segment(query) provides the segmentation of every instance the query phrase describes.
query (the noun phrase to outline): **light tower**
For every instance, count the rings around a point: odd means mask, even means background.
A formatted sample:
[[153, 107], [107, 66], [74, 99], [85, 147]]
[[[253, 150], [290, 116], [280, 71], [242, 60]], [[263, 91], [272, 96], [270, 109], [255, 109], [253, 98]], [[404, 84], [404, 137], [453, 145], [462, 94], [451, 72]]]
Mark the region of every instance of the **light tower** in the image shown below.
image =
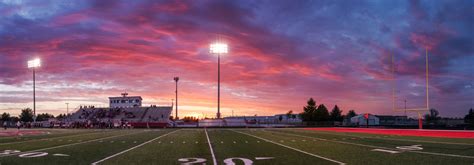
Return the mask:
[[65, 103], [67, 107], [67, 110], [66, 117], [69, 113], [69, 108], [68, 107], [69, 103], [65, 102], [67, 103]]
[[179, 119], [178, 116], [178, 85], [179, 77], [174, 77], [174, 81], [176, 82], [176, 86], [175, 90], [176, 88], [175, 92], [176, 102], [175, 105], [176, 103], [176, 114], [175, 118], [178, 119]]
[[210, 45], [210, 53], [212, 54], [216, 54], [218, 58], [218, 102], [217, 115], [216, 113], [217, 118], [221, 118], [220, 109], [220, 57], [223, 53], [224, 54], [228, 53], [228, 45], [224, 43], [216, 42], [211, 44]]
[[27, 63], [28, 68], [32, 68], [33, 72], [33, 119], [35, 123], [36, 121], [36, 112], [35, 114], [36, 110], [35, 97], [35, 68], [37, 68], [41, 66], [41, 62], [39, 58], [35, 58], [37, 59], [29, 60]]

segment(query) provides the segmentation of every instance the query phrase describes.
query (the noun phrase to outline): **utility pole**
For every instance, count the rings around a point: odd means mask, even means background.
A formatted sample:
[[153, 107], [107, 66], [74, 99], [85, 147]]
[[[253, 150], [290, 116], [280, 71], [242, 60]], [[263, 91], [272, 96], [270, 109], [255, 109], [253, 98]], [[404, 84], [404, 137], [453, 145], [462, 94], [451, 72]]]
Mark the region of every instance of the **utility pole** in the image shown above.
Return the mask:
[[221, 118], [220, 107], [220, 54], [218, 54], [218, 107], [217, 118], [219, 119]]
[[176, 89], [175, 87], [176, 91], [175, 89], [176, 104], [175, 102], [176, 106], [176, 117], [175, 115], [176, 119], [180, 119], [178, 117], [178, 85], [179, 77], [174, 77], [174, 80], [176, 84]]
[[405, 98], [404, 103], [404, 110], [405, 108], [404, 114], [406, 117], [406, 106], [407, 100]]
[[36, 104], [35, 99], [35, 68], [33, 68], [33, 105], [34, 103], [33, 110], [33, 119], [35, 123], [36, 121], [36, 106], [35, 102]]

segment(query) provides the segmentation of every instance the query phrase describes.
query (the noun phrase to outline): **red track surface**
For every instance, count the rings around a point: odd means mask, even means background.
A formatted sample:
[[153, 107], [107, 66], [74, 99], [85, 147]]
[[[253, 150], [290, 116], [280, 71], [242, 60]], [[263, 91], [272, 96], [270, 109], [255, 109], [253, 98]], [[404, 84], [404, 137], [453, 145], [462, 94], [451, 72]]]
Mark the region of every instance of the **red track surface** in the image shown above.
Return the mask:
[[5, 137], [16, 136], [33, 135], [45, 134], [46, 133], [45, 131], [35, 130], [19, 130], [15, 129], [3, 130], [3, 128], [0, 132], [0, 137]]
[[410, 136], [436, 137], [455, 138], [474, 138], [474, 131], [469, 131], [447, 130], [427, 130], [405, 129], [382, 129], [360, 128], [305, 128], [305, 130], [325, 131], [340, 132], [362, 133], [375, 134], [393, 135]]

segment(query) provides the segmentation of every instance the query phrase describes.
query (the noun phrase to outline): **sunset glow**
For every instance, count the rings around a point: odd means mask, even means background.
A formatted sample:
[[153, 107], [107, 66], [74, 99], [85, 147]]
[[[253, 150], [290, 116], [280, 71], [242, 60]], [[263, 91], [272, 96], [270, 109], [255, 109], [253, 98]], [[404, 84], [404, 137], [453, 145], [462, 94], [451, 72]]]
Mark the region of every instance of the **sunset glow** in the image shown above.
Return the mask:
[[[109, 97], [125, 92], [135, 96], [142, 96], [144, 105], [171, 105], [175, 95], [175, 83], [172, 77], [179, 77], [179, 116], [215, 117], [217, 107], [217, 58], [211, 54], [230, 54], [221, 56], [220, 103], [222, 116], [239, 115], [265, 115], [282, 114], [292, 110], [296, 113], [302, 112], [307, 100], [311, 97], [319, 104], [324, 104], [331, 109], [336, 104], [346, 113], [350, 108], [362, 113], [398, 115], [404, 112], [393, 112], [392, 95], [392, 53], [396, 64], [397, 107], [404, 107], [404, 99], [408, 108], [425, 107], [425, 50], [429, 51], [430, 69], [430, 107], [438, 109], [441, 115], [447, 117], [462, 117], [474, 106], [474, 66], [472, 1], [302, 1], [298, 4], [291, 1], [121, 1], [5, 1], [0, 1], [0, 111], [18, 115], [21, 109], [33, 106], [31, 69], [26, 68], [41, 66], [41, 71], [36, 72], [36, 113], [50, 113], [55, 115], [66, 112], [66, 101], [71, 113], [81, 105], [107, 106]], [[216, 42], [216, 38], [225, 38], [225, 42]]]

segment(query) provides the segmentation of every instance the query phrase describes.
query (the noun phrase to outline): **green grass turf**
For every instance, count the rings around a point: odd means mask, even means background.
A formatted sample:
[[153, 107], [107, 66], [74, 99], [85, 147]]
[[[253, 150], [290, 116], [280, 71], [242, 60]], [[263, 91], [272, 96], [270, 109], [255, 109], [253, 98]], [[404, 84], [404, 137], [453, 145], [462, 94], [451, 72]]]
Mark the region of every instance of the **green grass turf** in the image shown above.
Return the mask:
[[298, 135], [314, 137], [323, 138], [330, 140], [333, 140], [361, 144], [377, 146], [386, 147], [393, 149], [399, 146], [421, 145], [423, 149], [422, 151], [439, 153], [452, 154], [474, 156], [474, 139], [448, 139], [452, 141], [447, 141], [447, 139], [441, 138], [429, 138], [431, 137], [413, 139], [413, 137], [392, 136], [380, 135], [358, 135], [336, 134], [325, 132], [308, 131], [304, 130], [298, 130], [270, 129], [269, 131], [273, 133], [295, 134]]
[[334, 159], [336, 159], [349, 164], [379, 164], [383, 161], [383, 164], [448, 164], [452, 163], [457, 164], [473, 164], [474, 162], [472, 150], [473, 146], [451, 145], [444, 144], [438, 145], [431, 144], [431, 147], [425, 148], [422, 144], [423, 150], [420, 152], [429, 152], [445, 154], [460, 154], [473, 157], [473, 158], [460, 158], [456, 157], [435, 155], [424, 153], [417, 153], [421, 151], [405, 152], [397, 154], [392, 154], [388, 153], [371, 151], [373, 149], [383, 149], [398, 150], [394, 147], [400, 146], [415, 145], [421, 143], [409, 143], [397, 141], [366, 139], [352, 139], [346, 136], [322, 134], [315, 131], [272, 130], [268, 131], [260, 130], [248, 131], [255, 135], [267, 138], [281, 143], [290, 146], [306, 151]]
[[[0, 144], [5, 143], [17, 142], [34, 140], [48, 138], [65, 136], [66, 135], [76, 135], [91, 132], [95, 132], [100, 130], [78, 130], [58, 129], [39, 129], [36, 131], [40, 131], [43, 133], [35, 135], [15, 136], [0, 137]], [[9, 129], [6, 131], [17, 131], [17, 129]]]
[[108, 160], [101, 164], [112, 164], [110, 165], [119, 164], [179, 164], [178, 159], [183, 158], [203, 158], [208, 160], [208, 165], [210, 160], [212, 163], [212, 158], [207, 141], [204, 129], [195, 129], [191, 130], [187, 129], [183, 129], [158, 139], [144, 146], [128, 152]]
[[[209, 135], [212, 139], [213, 147], [214, 147], [218, 162], [223, 162], [224, 159], [235, 157], [245, 158], [253, 160], [257, 164], [325, 164], [338, 164], [332, 162], [296, 151], [280, 146], [274, 144], [251, 136], [239, 133], [237, 132], [241, 132], [240, 130], [236, 131], [230, 130], [220, 130], [210, 130]], [[273, 159], [263, 160], [256, 160], [255, 156], [256, 157], [273, 157]]]
[[[127, 149], [163, 134], [169, 132], [169, 130], [154, 130], [150, 131], [144, 130], [134, 130], [132, 131], [116, 131], [108, 133], [104, 136], [82, 137], [84, 141], [94, 139], [106, 138], [107, 139], [91, 141], [86, 143], [44, 150], [40, 152], [48, 152], [48, 156], [33, 158], [21, 158], [15, 155], [0, 158], [2, 164], [89, 164], [96, 161], [113, 154]], [[52, 154], [65, 154], [70, 156], [55, 156]], [[59, 144], [51, 144], [55, 146]], [[75, 143], [76, 142], [68, 142], [70, 143]]]
[[[351, 164], [447, 164], [451, 165], [466, 164], [472, 165], [474, 161], [474, 139], [458, 139], [396, 136], [355, 133], [341, 133], [295, 129], [207, 129], [212, 148], [218, 164], [225, 164], [224, 160], [233, 159], [238, 164], [244, 164], [238, 158], [250, 159], [255, 164], [339, 164], [330, 160]], [[51, 130], [51, 134], [44, 135], [22, 136], [30, 140], [18, 141], [0, 141], [0, 153], [5, 150], [20, 150], [22, 153], [6, 154], [0, 154], [0, 164], [89, 164], [102, 160], [99, 164], [180, 164], [179, 158], [201, 158], [206, 164], [213, 165], [213, 159], [206, 134], [206, 129], [159, 129], [149, 130], [144, 129], [118, 130]], [[421, 145], [422, 150], [414, 151], [397, 150], [396, 146], [408, 146], [410, 145]], [[28, 158], [18, 156], [32, 151], [49, 153], [45, 156]], [[374, 149], [386, 149], [401, 152], [394, 154], [372, 151]], [[272, 159], [262, 160], [257, 160], [256, 157], [272, 157]], [[65, 154], [57, 157], [53, 154]]]

